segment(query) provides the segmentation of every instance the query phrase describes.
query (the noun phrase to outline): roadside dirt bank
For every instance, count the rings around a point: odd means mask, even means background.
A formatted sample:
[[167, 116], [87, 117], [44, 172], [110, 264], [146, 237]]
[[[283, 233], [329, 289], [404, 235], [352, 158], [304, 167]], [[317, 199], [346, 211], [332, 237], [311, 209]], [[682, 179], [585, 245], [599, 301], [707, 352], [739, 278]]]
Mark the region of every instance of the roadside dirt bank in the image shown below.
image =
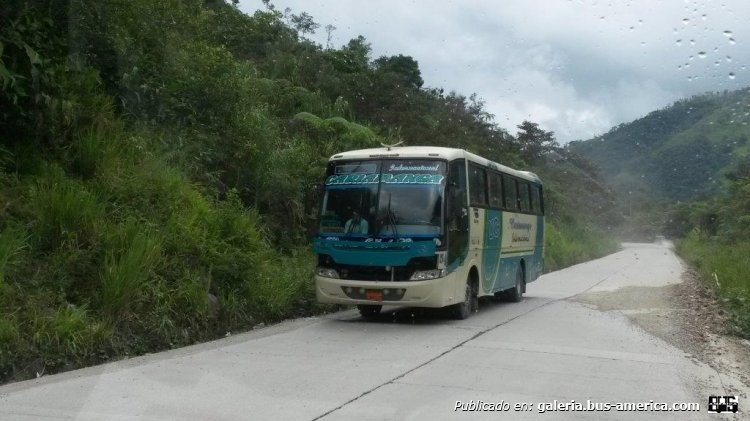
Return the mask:
[[653, 335], [662, 339], [690, 355], [694, 361], [706, 364], [716, 371], [726, 388], [727, 393], [734, 391], [746, 402], [750, 388], [750, 342], [729, 334], [729, 322], [727, 313], [721, 307], [713, 291], [704, 286], [694, 271], [688, 269], [682, 274], [682, 283], [659, 287], [627, 287], [612, 291], [587, 292], [570, 299], [606, 312], [616, 311], [626, 316], [636, 325]]

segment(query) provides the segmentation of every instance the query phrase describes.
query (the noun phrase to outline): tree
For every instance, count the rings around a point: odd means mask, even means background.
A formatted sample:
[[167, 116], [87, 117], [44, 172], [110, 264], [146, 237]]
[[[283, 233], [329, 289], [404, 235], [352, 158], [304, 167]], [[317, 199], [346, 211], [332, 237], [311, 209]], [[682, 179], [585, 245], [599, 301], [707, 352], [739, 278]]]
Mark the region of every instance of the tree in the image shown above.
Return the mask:
[[383, 56], [374, 61], [374, 65], [377, 73], [392, 73], [398, 76], [406, 87], [420, 88], [423, 84], [423, 80], [419, 69], [418, 62], [411, 57], [399, 54], [400, 55], [388, 57]]
[[519, 129], [516, 136], [518, 142], [521, 150], [522, 157], [531, 163], [542, 161], [546, 154], [554, 150], [559, 149], [559, 145], [554, 137], [554, 132], [541, 129], [538, 124], [526, 120], [516, 127]]

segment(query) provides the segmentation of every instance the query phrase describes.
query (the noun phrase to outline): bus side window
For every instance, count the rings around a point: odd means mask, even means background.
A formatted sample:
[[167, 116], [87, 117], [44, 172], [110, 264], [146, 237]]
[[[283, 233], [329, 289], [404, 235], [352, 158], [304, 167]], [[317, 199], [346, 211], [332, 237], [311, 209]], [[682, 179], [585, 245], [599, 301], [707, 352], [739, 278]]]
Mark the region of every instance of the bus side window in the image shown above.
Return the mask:
[[520, 180], [518, 182], [520, 211], [526, 213], [530, 212], [529, 187], [528, 183]]
[[489, 204], [491, 208], [498, 209], [502, 208], [503, 195], [502, 197], [502, 183], [501, 176], [499, 173], [492, 172], [488, 173], [489, 189]]
[[473, 206], [487, 206], [487, 197], [485, 176], [485, 170], [477, 165], [470, 164], [469, 169], [470, 204]]
[[517, 209], [517, 191], [516, 182], [514, 178], [504, 174], [502, 178], [503, 180], [504, 204], [505, 210], [516, 211]]
[[540, 215], [544, 215], [545, 213], [545, 206], [544, 195], [543, 191], [542, 186], [536, 186], [539, 196], [540, 201], [539, 199], [540, 208], [539, 206], [540, 211]]
[[530, 195], [531, 212], [534, 214], [541, 215], [542, 213], [541, 207], [540, 188], [538, 185], [530, 184], [531, 197]]

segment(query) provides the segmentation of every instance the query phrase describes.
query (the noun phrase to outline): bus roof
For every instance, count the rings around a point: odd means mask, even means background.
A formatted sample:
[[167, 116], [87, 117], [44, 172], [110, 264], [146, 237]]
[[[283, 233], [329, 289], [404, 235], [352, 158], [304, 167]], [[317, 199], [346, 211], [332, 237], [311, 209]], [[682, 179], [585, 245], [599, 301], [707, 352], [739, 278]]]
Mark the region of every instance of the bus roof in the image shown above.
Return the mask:
[[448, 161], [463, 158], [481, 165], [537, 183], [542, 183], [537, 175], [531, 172], [517, 170], [489, 160], [462, 149], [440, 147], [418, 146], [406, 146], [404, 147], [386, 147], [356, 150], [340, 153], [332, 156], [329, 161], [348, 160], [359, 160], [379, 158], [393, 158], [397, 159], [404, 158], [444, 159]]

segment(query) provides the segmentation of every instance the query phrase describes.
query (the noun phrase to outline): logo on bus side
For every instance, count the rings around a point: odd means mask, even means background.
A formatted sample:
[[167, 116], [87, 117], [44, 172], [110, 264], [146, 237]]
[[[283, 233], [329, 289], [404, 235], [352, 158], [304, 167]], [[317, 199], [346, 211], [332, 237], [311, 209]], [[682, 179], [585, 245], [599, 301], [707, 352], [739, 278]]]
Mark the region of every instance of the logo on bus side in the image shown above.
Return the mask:
[[495, 240], [500, 237], [501, 225], [498, 217], [494, 217], [488, 220], [488, 240], [490, 241]]
[[[524, 222], [518, 221], [514, 218], [510, 218], [509, 223], [510, 227], [513, 231], [511, 235], [512, 242], [523, 242], [530, 241], [530, 234], [533, 227], [531, 223]], [[518, 233], [516, 230], [525, 231], [525, 232]]]

